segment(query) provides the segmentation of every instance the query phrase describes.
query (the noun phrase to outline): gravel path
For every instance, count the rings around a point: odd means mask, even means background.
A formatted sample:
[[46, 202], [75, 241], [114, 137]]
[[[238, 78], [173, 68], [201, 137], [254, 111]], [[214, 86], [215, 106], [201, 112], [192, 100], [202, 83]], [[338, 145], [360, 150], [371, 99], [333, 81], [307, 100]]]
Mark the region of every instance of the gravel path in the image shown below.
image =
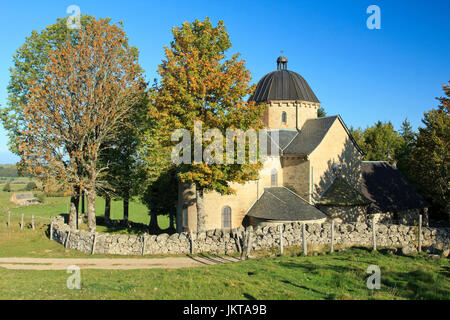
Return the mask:
[[168, 268], [175, 268], [196, 267], [212, 265], [223, 263], [229, 263], [241, 261], [239, 259], [231, 257], [194, 257], [188, 256], [186, 257], [175, 257], [142, 259], [132, 258], [116, 258], [112, 259], [108, 258], [32, 258], [20, 257], [0, 258], [0, 268], [20, 270], [66, 270], [68, 266], [75, 265], [83, 269], [118, 269], [122, 270], [137, 269]]

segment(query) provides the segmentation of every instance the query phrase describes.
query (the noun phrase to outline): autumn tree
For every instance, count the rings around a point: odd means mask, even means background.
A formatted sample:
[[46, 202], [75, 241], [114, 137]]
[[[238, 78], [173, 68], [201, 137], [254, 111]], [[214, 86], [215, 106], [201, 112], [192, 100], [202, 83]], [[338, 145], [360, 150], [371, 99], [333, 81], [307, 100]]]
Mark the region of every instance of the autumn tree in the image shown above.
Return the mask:
[[[162, 139], [161, 145], [166, 146], [170, 143], [171, 134], [176, 129], [188, 129], [193, 137], [195, 120], [202, 123], [201, 135], [209, 129], [216, 128], [225, 137], [227, 128], [234, 128], [244, 130], [261, 127], [263, 106], [246, 102], [246, 98], [252, 93], [250, 72], [245, 68], [245, 62], [236, 54], [227, 59], [225, 53], [232, 46], [222, 20], [214, 27], [207, 17], [204, 21], [195, 20], [191, 23], [186, 22], [172, 29], [174, 38], [169, 47], [165, 48], [165, 59], [159, 67], [161, 81], [150, 109], [150, 114], [160, 125], [157, 136]], [[206, 211], [203, 204], [204, 192], [215, 191], [225, 195], [236, 192], [230, 187], [230, 182], [244, 183], [257, 178], [261, 163], [227, 164], [198, 162], [177, 164], [178, 176], [181, 182], [195, 186], [197, 215], [197, 231], [204, 231]], [[203, 150], [212, 141], [202, 140]]]
[[[9, 139], [8, 145], [10, 150], [14, 153], [19, 155], [18, 146], [18, 141], [21, 131], [25, 130], [26, 123], [21, 105], [27, 103], [31, 85], [34, 82], [41, 82], [44, 78], [46, 73], [45, 69], [50, 57], [50, 52], [62, 47], [67, 40], [73, 41], [77, 41], [78, 30], [67, 28], [67, 18], [58, 18], [57, 22], [38, 32], [33, 30], [30, 36], [27, 37], [24, 44], [19, 48], [13, 56], [13, 65], [10, 69], [10, 79], [7, 87], [8, 93], [7, 106], [0, 108], [0, 119], [7, 132]], [[81, 28], [84, 29], [87, 24], [92, 21], [93, 17], [88, 15], [83, 15], [80, 19]]]
[[103, 173], [108, 169], [107, 165], [99, 165], [99, 156], [108, 145], [107, 141], [113, 141], [117, 134], [119, 126], [126, 124], [130, 110], [140, 101], [145, 88], [135, 50], [129, 47], [127, 38], [121, 25], [110, 24], [106, 19], [93, 20], [83, 29], [79, 30], [76, 41], [67, 40], [61, 48], [51, 51], [42, 81], [32, 81], [26, 102], [21, 106], [25, 121], [24, 130], [19, 133], [19, 150], [21, 157], [21, 165], [44, 181], [56, 181], [61, 184], [71, 186], [72, 192], [77, 187], [87, 192], [88, 228], [92, 233], [96, 229], [95, 206], [96, 190], [103, 185]]
[[449, 178], [450, 166], [450, 154], [449, 150], [450, 136], [450, 118], [449, 114], [450, 98], [450, 87], [448, 84], [443, 86], [445, 96], [437, 98], [440, 102], [438, 108], [425, 112], [422, 121], [425, 127], [420, 127], [412, 154], [411, 167], [411, 172], [414, 181], [419, 190], [432, 205], [432, 213], [435, 218], [443, 218], [450, 219], [450, 208], [449, 204], [450, 194], [449, 190], [450, 182]]

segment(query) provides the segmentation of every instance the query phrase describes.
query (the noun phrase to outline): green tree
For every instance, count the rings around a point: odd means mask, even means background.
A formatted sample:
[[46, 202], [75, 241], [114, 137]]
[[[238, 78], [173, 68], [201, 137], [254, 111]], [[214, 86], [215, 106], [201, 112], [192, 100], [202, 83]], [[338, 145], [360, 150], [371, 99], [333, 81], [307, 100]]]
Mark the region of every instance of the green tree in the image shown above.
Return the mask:
[[[150, 114], [164, 124], [158, 128], [157, 138], [162, 138], [161, 145], [168, 146], [172, 131], [179, 128], [188, 129], [193, 137], [194, 121], [202, 121], [202, 134], [209, 129], [216, 128], [225, 136], [227, 128], [238, 128], [244, 130], [251, 128], [257, 129], [262, 127], [261, 117], [265, 106], [247, 102], [245, 98], [250, 95], [254, 87], [250, 86], [250, 73], [245, 67], [245, 61], [239, 59], [238, 53], [226, 60], [225, 52], [232, 46], [222, 20], [214, 28], [207, 17], [204, 21], [196, 20], [192, 23], [185, 22], [182, 26], [171, 29], [174, 37], [169, 48], [165, 48], [165, 59], [159, 67], [161, 82], [151, 108]], [[229, 165], [216, 163], [211, 164], [203, 163], [181, 164], [177, 166], [178, 177], [182, 183], [194, 184], [196, 189], [197, 231], [204, 231], [206, 213], [203, 203], [204, 191], [216, 191], [222, 194], [229, 194], [235, 192], [230, 186], [230, 182], [244, 183], [257, 178], [261, 163], [251, 164], [247, 163]], [[209, 144], [204, 138], [203, 147]]]
[[8, 184], [7, 182], [3, 188], [3, 191], [6, 192], [10, 192], [12, 191], [10, 182], [8, 182]]
[[364, 135], [364, 131], [359, 127], [356, 129], [352, 128], [354, 127], [352, 125], [349, 130], [353, 138], [359, 147], [364, 151], [365, 149]]
[[38, 189], [37, 188], [37, 186], [35, 182], [31, 182], [27, 183], [27, 184], [25, 188], [26, 191], [30, 191]]
[[399, 132], [402, 138], [401, 143], [396, 151], [396, 158], [398, 162], [397, 165], [400, 171], [409, 179], [411, 179], [410, 165], [411, 163], [411, 157], [415, 144], [416, 135], [414, 132], [410, 123], [406, 118], [403, 122]]
[[422, 121], [425, 126], [420, 128], [412, 154], [411, 165], [411, 172], [414, 181], [419, 190], [431, 204], [432, 208], [431, 214], [436, 218], [445, 218], [450, 219], [449, 208], [449, 190], [450, 182], [449, 177], [450, 155], [449, 151], [450, 135], [450, 118], [449, 114], [450, 98], [450, 87], [448, 84], [443, 86], [445, 96], [437, 98], [440, 102], [438, 108], [424, 113], [424, 117]]
[[148, 185], [142, 197], [142, 202], [148, 207], [151, 217], [149, 227], [150, 232], [158, 232], [160, 229], [157, 220], [158, 215], [169, 215], [170, 221], [169, 229], [174, 230], [174, 218], [176, 214], [176, 205], [178, 197], [178, 180], [176, 176], [175, 166], [172, 166], [163, 172], [161, 172], [157, 179]]
[[144, 189], [144, 183], [146, 178], [142, 163], [138, 158], [138, 150], [140, 142], [140, 135], [143, 128], [145, 112], [147, 105], [147, 100], [143, 99], [141, 103], [136, 104], [135, 108], [131, 110], [126, 125], [119, 128], [114, 140], [109, 141], [105, 144], [109, 145], [104, 148], [99, 160], [106, 169], [103, 179], [103, 183], [99, 194], [105, 198], [105, 218], [108, 222], [110, 218], [110, 205], [111, 199], [121, 199], [123, 202], [123, 221], [128, 223], [129, 215], [129, 204], [131, 199], [135, 196], [141, 194]]
[[391, 122], [384, 122], [378, 121], [374, 126], [366, 128], [363, 135], [363, 144], [360, 146], [365, 153], [365, 160], [370, 161], [389, 161], [396, 160], [396, 152], [401, 144], [402, 142], [402, 138], [398, 132], [394, 130], [394, 128]]
[[318, 118], [325, 117], [326, 115], [325, 109], [321, 106], [320, 106], [317, 112], [317, 116]]

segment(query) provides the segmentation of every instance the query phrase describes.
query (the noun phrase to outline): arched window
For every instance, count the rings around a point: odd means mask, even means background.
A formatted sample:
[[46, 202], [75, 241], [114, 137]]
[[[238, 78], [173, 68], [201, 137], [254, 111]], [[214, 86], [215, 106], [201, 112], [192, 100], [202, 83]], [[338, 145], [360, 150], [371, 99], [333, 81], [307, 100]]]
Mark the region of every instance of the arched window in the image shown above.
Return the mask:
[[271, 186], [273, 187], [277, 187], [278, 183], [278, 173], [277, 169], [273, 168], [275, 169], [272, 169], [271, 174]]
[[287, 116], [286, 112], [283, 111], [282, 114], [282, 123], [285, 124], [287, 123]]
[[231, 229], [231, 208], [228, 206], [226, 206], [222, 208], [222, 228], [225, 229]]

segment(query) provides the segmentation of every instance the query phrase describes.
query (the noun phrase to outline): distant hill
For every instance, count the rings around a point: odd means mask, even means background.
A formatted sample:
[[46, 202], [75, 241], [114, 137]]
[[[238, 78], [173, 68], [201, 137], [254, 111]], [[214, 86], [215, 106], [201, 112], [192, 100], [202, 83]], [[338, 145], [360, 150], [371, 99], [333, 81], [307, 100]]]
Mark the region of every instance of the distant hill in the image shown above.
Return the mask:
[[0, 165], [0, 177], [17, 177], [19, 176], [16, 165]]

